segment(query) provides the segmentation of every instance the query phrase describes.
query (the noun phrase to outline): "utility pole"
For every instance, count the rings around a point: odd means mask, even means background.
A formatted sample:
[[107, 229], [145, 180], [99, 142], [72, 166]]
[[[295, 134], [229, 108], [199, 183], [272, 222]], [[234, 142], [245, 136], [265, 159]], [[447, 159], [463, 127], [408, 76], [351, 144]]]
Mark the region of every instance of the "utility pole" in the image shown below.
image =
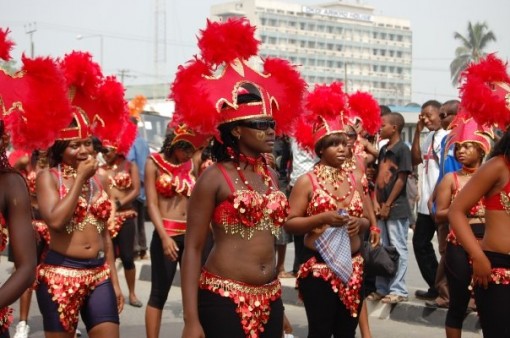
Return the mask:
[[133, 78], [137, 77], [129, 74], [130, 70], [128, 69], [119, 69], [118, 71], [118, 75], [120, 79], [122, 84], [124, 84], [124, 79], [127, 78]]
[[30, 54], [31, 58], [34, 58], [34, 50], [33, 33], [35, 33], [37, 31], [36, 22], [31, 22], [29, 23], [24, 25], [25, 30], [26, 34], [29, 34], [30, 40]]
[[159, 84], [160, 78], [160, 72], [162, 67], [160, 67], [166, 63], [166, 7], [166, 1], [162, 0], [155, 0], [155, 25], [154, 48], [154, 55], [155, 77], [155, 81], [153, 89], [153, 99], [159, 96], [157, 88]]

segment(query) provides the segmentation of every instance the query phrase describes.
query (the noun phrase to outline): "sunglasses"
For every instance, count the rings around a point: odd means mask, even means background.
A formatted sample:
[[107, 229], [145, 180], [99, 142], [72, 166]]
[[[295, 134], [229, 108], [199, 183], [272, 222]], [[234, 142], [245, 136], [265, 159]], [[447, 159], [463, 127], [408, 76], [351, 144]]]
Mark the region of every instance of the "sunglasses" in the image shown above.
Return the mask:
[[277, 123], [273, 120], [269, 120], [263, 119], [265, 120], [250, 120], [242, 121], [239, 125], [253, 129], [262, 130], [264, 131], [270, 128], [274, 130]]

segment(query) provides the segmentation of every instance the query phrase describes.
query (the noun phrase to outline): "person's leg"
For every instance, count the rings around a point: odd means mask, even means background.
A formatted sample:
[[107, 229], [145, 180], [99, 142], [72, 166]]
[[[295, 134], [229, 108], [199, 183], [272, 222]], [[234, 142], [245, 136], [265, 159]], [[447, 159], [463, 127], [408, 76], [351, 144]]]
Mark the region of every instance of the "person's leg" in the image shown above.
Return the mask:
[[94, 289], [86, 299], [81, 308], [81, 315], [86, 327], [88, 336], [92, 338], [110, 337], [117, 338], [119, 337], [119, 317], [116, 296], [110, 278], [95, 287]]
[[134, 263], [134, 245], [136, 226], [134, 217], [125, 220], [117, 237], [118, 241], [120, 256], [124, 269], [124, 272], [129, 293], [129, 304], [141, 308], [142, 304], [136, 295], [135, 289], [136, 273], [136, 267]]
[[[376, 276], [375, 281], [376, 293], [382, 296], [388, 295], [390, 291], [389, 287], [391, 279], [386, 277], [380, 276]], [[384, 246], [388, 246], [390, 242], [389, 241], [388, 223], [382, 220], [378, 220], [378, 226], [381, 231], [380, 236], [381, 240], [380, 244]]]
[[145, 202], [137, 199], [132, 203], [137, 213], [136, 224], [136, 237], [134, 247], [135, 252], [138, 252], [140, 259], [145, 258], [147, 250], [147, 243], [145, 229]]
[[449, 293], [447, 281], [445, 271], [445, 264], [444, 257], [446, 249], [446, 238], [448, 234], [449, 230], [448, 224], [440, 224], [437, 228], [438, 250], [439, 248], [440, 259], [438, 264], [438, 268], [436, 272], [435, 287], [439, 294], [435, 301], [436, 304], [441, 307], [447, 307], [449, 303]]
[[367, 306], [367, 302], [363, 299], [362, 306], [362, 307], [359, 318], [359, 327], [361, 335], [362, 338], [372, 338], [371, 333], [369, 325], [369, 318]]
[[437, 295], [437, 290], [435, 290], [435, 279], [438, 263], [434, 248], [431, 242], [436, 229], [434, 222], [429, 215], [418, 213], [414, 234], [412, 239], [415, 256], [422, 276], [429, 287], [428, 295], [434, 299]]
[[394, 246], [399, 254], [399, 259], [397, 271], [394, 277], [390, 278], [389, 289], [389, 293], [406, 297], [408, 297], [408, 292], [405, 280], [408, 266], [408, 252], [407, 243], [409, 227], [409, 218], [400, 218], [402, 219], [389, 220], [386, 222], [388, 231], [389, 245]]
[[471, 280], [472, 270], [469, 262], [469, 258], [465, 250], [459, 245], [448, 243], [446, 247], [444, 259], [445, 263], [445, 273], [447, 278], [450, 298], [448, 309], [445, 322], [445, 329], [447, 338], [461, 338], [462, 327], [471, 294], [468, 288]]

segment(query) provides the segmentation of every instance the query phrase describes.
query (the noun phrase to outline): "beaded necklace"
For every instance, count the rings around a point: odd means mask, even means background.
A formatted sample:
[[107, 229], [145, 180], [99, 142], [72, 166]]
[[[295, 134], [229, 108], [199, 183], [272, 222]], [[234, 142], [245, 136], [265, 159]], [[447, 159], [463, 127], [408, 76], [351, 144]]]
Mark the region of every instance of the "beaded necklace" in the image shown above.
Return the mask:
[[240, 163], [245, 163], [253, 167], [253, 171], [262, 177], [264, 183], [267, 187], [266, 195], [273, 191], [274, 189], [270, 172], [267, 164], [263, 156], [256, 158], [245, 155], [241, 153], [238, 154], [238, 159], [235, 158], [233, 149], [227, 147], [227, 151], [234, 164], [236, 170], [240, 178], [245, 186], [251, 191], [257, 191], [249, 183], [240, 167]]
[[[76, 169], [68, 165], [64, 164], [58, 164], [58, 170], [59, 174], [58, 178], [59, 182], [59, 187], [63, 186], [63, 178], [67, 179], [71, 178], [76, 178], [77, 174]], [[92, 200], [94, 193], [92, 180], [89, 178], [86, 185], [83, 185], [81, 194], [85, 194], [90, 191], [89, 198], [88, 197], [87, 207], [86, 211], [89, 212], [90, 207], [92, 203]]]
[[344, 202], [354, 191], [354, 186], [352, 180], [347, 178], [348, 187], [348, 191], [342, 196], [338, 196], [335, 194], [330, 192], [327, 188], [322, 182], [331, 182], [336, 192], [339, 188], [339, 183], [343, 183], [346, 178], [347, 174], [344, 170], [332, 167], [326, 165], [318, 164], [313, 169], [314, 173], [317, 178], [318, 185], [325, 193], [339, 203]]

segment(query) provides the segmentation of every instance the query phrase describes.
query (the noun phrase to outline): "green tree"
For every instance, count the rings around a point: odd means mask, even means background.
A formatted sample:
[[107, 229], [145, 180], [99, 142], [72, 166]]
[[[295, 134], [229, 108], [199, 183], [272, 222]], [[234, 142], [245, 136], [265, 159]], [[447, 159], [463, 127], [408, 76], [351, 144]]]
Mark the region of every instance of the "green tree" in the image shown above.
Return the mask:
[[451, 62], [450, 67], [451, 77], [453, 86], [457, 86], [460, 79], [460, 75], [471, 62], [476, 62], [487, 54], [484, 50], [490, 41], [496, 41], [496, 37], [494, 33], [489, 30], [488, 26], [484, 21], [483, 23], [477, 22], [474, 25], [470, 22], [468, 22], [468, 33], [467, 38], [457, 32], [454, 33], [454, 38], [461, 41], [461, 46], [457, 47], [455, 51], [455, 59]]

